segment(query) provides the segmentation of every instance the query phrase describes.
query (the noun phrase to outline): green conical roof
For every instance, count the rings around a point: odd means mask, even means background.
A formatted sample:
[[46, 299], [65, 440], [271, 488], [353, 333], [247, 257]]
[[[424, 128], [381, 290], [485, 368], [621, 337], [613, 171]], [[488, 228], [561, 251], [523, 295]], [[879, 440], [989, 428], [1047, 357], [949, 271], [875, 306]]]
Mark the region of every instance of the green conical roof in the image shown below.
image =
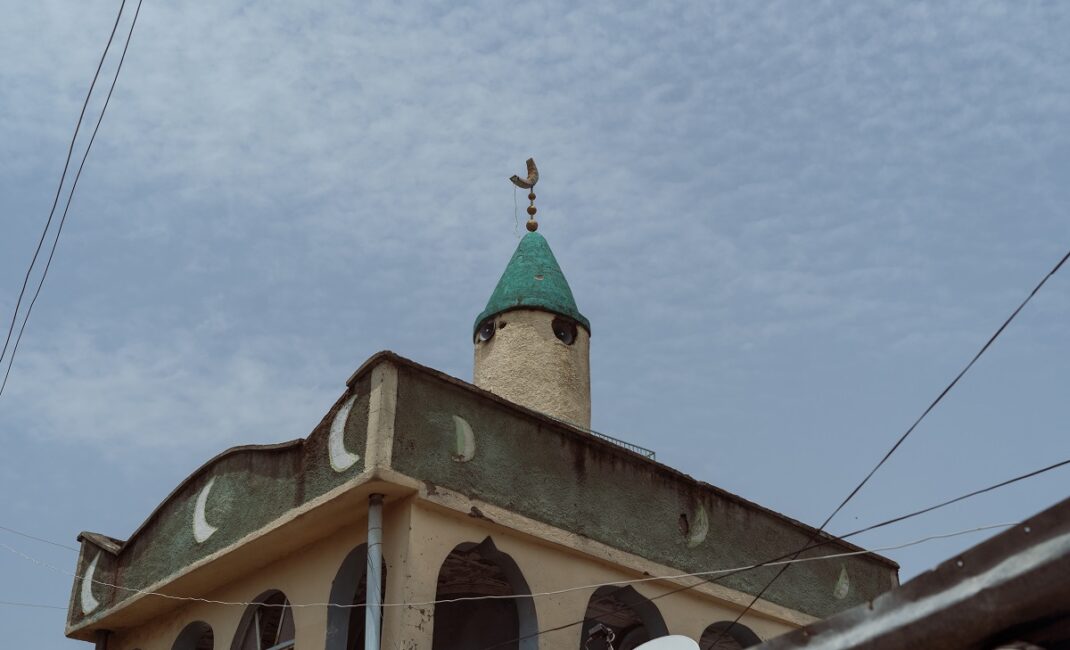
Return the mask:
[[478, 330], [481, 323], [490, 317], [509, 310], [524, 308], [539, 309], [570, 317], [580, 323], [590, 332], [590, 322], [579, 311], [568, 283], [544, 237], [536, 232], [529, 232], [521, 241], [501, 277], [484, 310], [475, 321], [474, 329]]

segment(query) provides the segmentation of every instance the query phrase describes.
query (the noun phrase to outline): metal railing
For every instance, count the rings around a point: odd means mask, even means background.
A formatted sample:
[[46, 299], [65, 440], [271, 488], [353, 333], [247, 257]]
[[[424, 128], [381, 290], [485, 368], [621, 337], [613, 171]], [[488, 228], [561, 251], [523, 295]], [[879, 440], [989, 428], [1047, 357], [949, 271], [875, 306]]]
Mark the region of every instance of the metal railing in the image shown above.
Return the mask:
[[634, 444], [574, 423], [570, 422], [548, 415], [551, 419], [582, 430], [594, 436], [638, 454], [652, 460], [656, 460], [656, 455], [655, 451]]

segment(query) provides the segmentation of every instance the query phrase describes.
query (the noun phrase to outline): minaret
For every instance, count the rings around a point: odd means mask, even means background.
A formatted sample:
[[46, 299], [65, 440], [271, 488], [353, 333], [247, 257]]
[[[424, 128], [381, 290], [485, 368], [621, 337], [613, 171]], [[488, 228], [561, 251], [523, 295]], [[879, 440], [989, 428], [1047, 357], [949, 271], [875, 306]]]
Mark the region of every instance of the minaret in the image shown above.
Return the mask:
[[[528, 230], [510, 260], [485, 308], [475, 321], [474, 384], [512, 401], [558, 419], [589, 428], [591, 419], [589, 354], [590, 322], [578, 310], [569, 285], [545, 238], [537, 233], [533, 192], [527, 196], [530, 200]], [[531, 190], [538, 178], [533, 161], [528, 160], [529, 177], [527, 182], [514, 177], [514, 183]]]

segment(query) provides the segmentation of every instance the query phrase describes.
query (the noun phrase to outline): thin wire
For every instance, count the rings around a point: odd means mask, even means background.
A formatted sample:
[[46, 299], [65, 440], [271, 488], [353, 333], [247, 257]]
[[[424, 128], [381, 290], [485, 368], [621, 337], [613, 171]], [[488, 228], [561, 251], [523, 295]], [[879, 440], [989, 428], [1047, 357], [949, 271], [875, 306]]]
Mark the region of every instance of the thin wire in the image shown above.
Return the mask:
[[18, 314], [28, 283], [32, 270], [36, 262], [53, 219], [72, 156], [74, 146], [84, 118], [90, 98], [100, 74], [104, 61], [113, 41], [125, 4], [126, 0], [122, 0], [116, 19], [86, 95], [72, 136], [61, 176], [47, 221], [38, 242], [30, 264], [27, 269], [18, 297], [3, 348], [0, 352], [0, 362], [5, 357]]
[[49, 609], [62, 610], [66, 611], [67, 607], [51, 605], [17, 602], [0, 600], [0, 606], [17, 607], [30, 608]]
[[[1069, 250], [1048, 273], [1047, 273], [1018, 306], [954, 378], [939, 394], [866, 475], [863, 479], [843, 500], [824, 521], [807, 544], [811, 543], [833, 519], [859, 492], [906, 440], [926, 417], [942, 400], [988, 349], [1044, 285], [1063, 265], [1070, 257]], [[735, 619], [727, 626], [721, 630], [713, 645], [726, 635], [757, 602], [761, 597], [788, 569], [787, 564], [774, 575]]]
[[518, 188], [514, 185], [513, 187], [514, 193], [514, 234], [518, 240], [521, 238], [519, 232], [518, 203], [517, 192]]
[[[675, 589], [649, 599], [654, 600], [692, 589], [705, 584], [717, 582], [742, 572], [770, 565], [785, 559], [795, 559], [803, 552], [834, 543], [840, 542], [852, 537], [945, 507], [961, 501], [1044, 473], [1070, 464], [1070, 458], [1040, 469], [1006, 480], [907, 514], [895, 517], [836, 537], [830, 536], [824, 541], [814, 544], [813, 537], [808, 545], [799, 551], [778, 556], [770, 560], [723, 574], [711, 580], [696, 583]], [[542, 631], [522, 638], [524, 639], [541, 634], [560, 630], [583, 623], [585, 619]], [[613, 614], [618, 608], [608, 613]], [[619, 582], [614, 584], [627, 584]], [[512, 639], [516, 641], [523, 639]]]
[[[756, 564], [733, 568], [712, 570], [708, 571], [577, 586], [551, 591], [526, 594], [472, 596], [417, 602], [382, 603], [381, 607], [427, 607], [440, 604], [479, 600], [510, 600], [545, 597], [609, 586], [615, 586], [734, 573], [772, 564], [789, 564], [842, 558], [901, 549], [938, 539], [942, 539], [999, 528], [1015, 526], [1017, 521], [983, 526], [947, 533], [931, 535], [915, 540], [895, 545], [806, 558], [799, 558], [772, 563]], [[366, 604], [343, 604], [326, 602], [316, 603], [292, 603], [276, 605], [241, 601], [224, 601], [186, 596], [178, 596], [151, 591], [131, 588], [90, 577], [91, 583], [128, 592], [135, 595], [154, 596], [171, 600], [229, 606], [250, 606], [255, 605], [298, 608], [327, 607], [346, 609], [364, 608]], [[28, 555], [0, 541], [0, 547], [36, 565], [76, 579], [85, 579], [85, 575], [70, 572]], [[688, 585], [688, 590], [697, 585]], [[663, 595], [671, 595], [674, 591]], [[571, 625], [579, 624], [582, 620]]]
[[[1070, 458], [1040, 469], [1032, 471], [910, 513], [902, 515], [808, 546], [804, 551], [814, 549], [930, 512], [981, 494], [989, 492], [1070, 464]], [[721, 574], [713, 580], [701, 582], [679, 588], [652, 599], [659, 598], [723, 579], [744, 571], [771, 565], [787, 558], [792, 554], [786, 554], [767, 561], [734, 569], [645, 578], [641, 579], [575, 587], [546, 593], [542, 595], [556, 595], [573, 591], [609, 586], [617, 586], [644, 582]], [[4, 548], [29, 561], [57, 572], [76, 578], [82, 577], [26, 555], [7, 545], [0, 544]], [[33, 536], [11, 528], [0, 526], [4, 530], [31, 539], [73, 550], [78, 550], [46, 539]], [[466, 597], [428, 602], [421, 605], [489, 598], [526, 598], [530, 595], [487, 597]], [[179, 598], [154, 592], [133, 590], [138, 593], [169, 598]], [[95, 583], [130, 591], [130, 589], [93, 579]], [[321, 606], [347, 607], [343, 605], [325, 603]], [[383, 604], [383, 606], [397, 606], [400, 604]], [[856, 555], [866, 551], [855, 551]], [[296, 606], [317, 606], [313, 604]], [[579, 621], [568, 625], [583, 623]], [[245, 605], [249, 603], [234, 603]]]
[[79, 552], [80, 549], [26, 533], [4, 526], [0, 526], [0, 530], [2, 530], [19, 536], [48, 544], [76, 552]]
[[[833, 559], [900, 549], [939, 539], [944, 539], [971, 533], [1016, 526], [1023, 522], [1008, 522], [1010, 523], [993, 524], [950, 533], [932, 535], [910, 542], [884, 547], [809, 558], [796, 558], [775, 562], [770, 562], [732, 569], [674, 576], [679, 578], [708, 576], [718, 573], [730, 575], [755, 568], [782, 564], [786, 566], [809, 561]], [[487, 647], [482, 650], [489, 650], [571, 627], [581, 624], [588, 620], [598, 620], [602, 617], [615, 613], [622, 608], [618, 608], [611, 611], [516, 638]], [[645, 600], [652, 601], [712, 582], [705, 580], [698, 583], [679, 588]], [[634, 581], [620, 581], [598, 586], [616, 586], [648, 581], [672, 578], [650, 578]]]
[[27, 309], [10, 355], [2, 383], [0, 383], [0, 397], [6, 387], [14, 359], [31, 313], [45, 281], [59, 241], [78, 182], [110, 101], [126, 56], [143, 0], [139, 0], [127, 35], [122, 54], [106, 98], [86, 149], [80, 163], [68, 195], [63, 213], [47, 260], [33, 297]]

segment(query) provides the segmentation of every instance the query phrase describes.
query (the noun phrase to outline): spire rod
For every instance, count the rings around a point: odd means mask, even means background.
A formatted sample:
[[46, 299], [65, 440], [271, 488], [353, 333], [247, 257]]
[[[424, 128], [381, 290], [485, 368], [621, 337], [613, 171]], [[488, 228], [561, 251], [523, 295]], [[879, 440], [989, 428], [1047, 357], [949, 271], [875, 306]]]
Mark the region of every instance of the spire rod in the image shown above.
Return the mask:
[[523, 179], [516, 175], [511, 176], [509, 180], [516, 186], [520, 188], [529, 190], [528, 198], [530, 202], [526, 212], [529, 214], [529, 219], [526, 224], [527, 230], [534, 233], [538, 227], [538, 222], [534, 219], [537, 212], [535, 205], [536, 196], [533, 190], [539, 179], [539, 173], [533, 158], [529, 158], [526, 162], [527, 172], [527, 177]]

